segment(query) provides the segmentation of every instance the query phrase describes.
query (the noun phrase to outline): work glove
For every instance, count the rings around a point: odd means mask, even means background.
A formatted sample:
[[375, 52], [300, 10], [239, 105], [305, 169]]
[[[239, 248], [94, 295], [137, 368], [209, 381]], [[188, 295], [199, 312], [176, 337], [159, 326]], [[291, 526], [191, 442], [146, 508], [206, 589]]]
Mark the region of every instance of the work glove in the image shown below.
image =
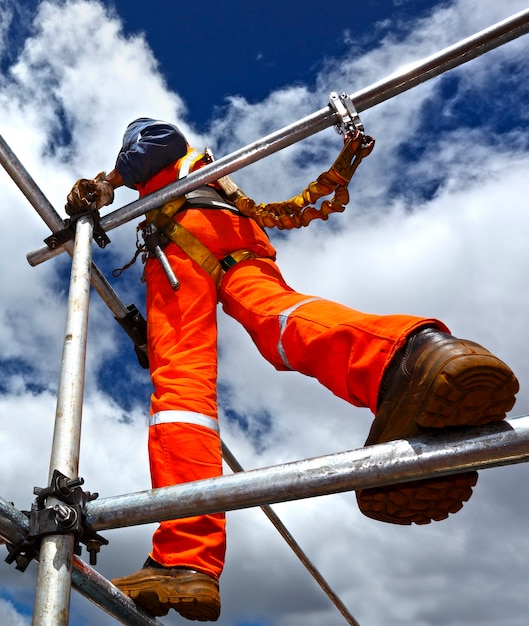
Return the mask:
[[94, 202], [98, 210], [104, 206], [112, 203], [114, 199], [114, 190], [111, 184], [105, 180], [106, 172], [101, 172], [93, 179], [80, 179], [75, 183], [67, 197], [67, 202], [65, 206], [65, 210], [68, 215], [73, 215], [88, 210]]

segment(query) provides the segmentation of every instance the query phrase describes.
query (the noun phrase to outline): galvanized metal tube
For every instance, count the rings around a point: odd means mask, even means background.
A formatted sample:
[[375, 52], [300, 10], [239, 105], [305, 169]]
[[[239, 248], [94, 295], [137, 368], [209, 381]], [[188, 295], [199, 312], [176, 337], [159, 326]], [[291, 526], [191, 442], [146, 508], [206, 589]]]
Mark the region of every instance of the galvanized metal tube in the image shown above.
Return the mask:
[[[78, 558], [74, 556], [73, 561], [72, 583], [73, 587], [88, 599], [100, 607], [119, 622], [133, 626], [162, 626], [161, 622], [147, 614], [132, 601], [100, 574]], [[29, 527], [29, 521], [27, 517], [6, 500], [0, 497], [0, 534], [7, 542], [16, 546], [26, 539]]]
[[75, 244], [71, 272], [60, 377], [50, 466], [50, 481], [55, 468], [72, 479], [76, 478], [78, 470], [85, 367], [88, 326], [88, 314], [90, 294], [90, 281], [92, 250], [93, 220], [89, 217], [82, 217], [77, 221]]
[[[268, 505], [263, 505], [261, 509], [271, 522], [305, 567], [345, 619], [347, 623], [353, 626], [360, 626], [359, 624], [336, 594], [299, 545], [295, 539], [272, 508]], [[236, 458], [224, 442], [222, 442], [222, 450], [223, 458], [233, 472], [239, 473], [245, 471]]]
[[28, 518], [14, 507], [11, 503], [7, 502], [4, 498], [0, 497], [0, 535], [6, 542], [17, 545], [23, 542], [26, 538], [29, 525]]
[[[50, 203], [40, 188], [32, 178], [0, 134], [0, 163], [52, 232], [60, 231], [64, 226], [63, 220]], [[128, 313], [128, 309], [121, 301], [113, 289], [97, 267], [93, 264], [91, 279], [94, 288], [113, 313], [119, 319], [126, 317]], [[68, 242], [58, 250], [57, 254], [66, 250], [69, 254], [73, 254], [73, 242]], [[49, 251], [46, 246], [45, 250]]]
[[61, 230], [64, 226], [63, 221], [47, 199], [42, 191], [31, 177], [20, 161], [11, 149], [3, 137], [0, 134], [0, 162], [6, 171], [50, 229], [50, 230], [55, 231]]
[[529, 415], [485, 427], [451, 431], [409, 440], [399, 440], [346, 452], [195, 482], [97, 500], [88, 504], [87, 522], [95, 530], [123, 527], [202, 514], [233, 510], [391, 484], [477, 469], [529, 461]]
[[74, 535], [55, 535], [43, 538], [40, 550], [37, 582], [32, 624], [36, 626], [69, 626], [69, 612], [72, 577], [72, 558], [74, 547]]
[[[257, 141], [221, 158], [180, 180], [146, 197], [128, 204], [102, 218], [101, 224], [105, 230], [109, 231], [202, 185], [209, 183], [259, 160], [333, 125], [340, 124], [340, 116], [328, 106]], [[529, 9], [526, 9], [451, 46], [393, 73], [388, 77], [350, 95], [356, 109], [361, 112], [404, 92], [417, 85], [463, 64], [529, 32]], [[57, 252], [52, 253], [45, 247], [27, 254], [29, 264], [36, 265], [54, 256]]]
[[[49, 484], [56, 469], [71, 480], [77, 478], [78, 473], [86, 352], [92, 252], [93, 220], [89, 217], [80, 217], [76, 224], [76, 233], [73, 256], [63, 351], [49, 473]], [[75, 539], [73, 534], [45, 536], [41, 543], [33, 619], [34, 624], [40, 626], [68, 626], [72, 568], [72, 561]], [[60, 502], [49, 497], [45, 506], [52, 506]]]
[[398, 69], [391, 75], [382, 80], [354, 93], [351, 97], [359, 113], [404, 92], [432, 78], [440, 75], [507, 43], [529, 32], [529, 7], [457, 43], [427, 57]]
[[97, 572], [81, 561], [76, 558], [72, 576], [73, 584], [78, 591], [110, 615], [128, 626], [164, 626], [160, 621], [144, 612], [129, 598]]
[[[226, 156], [151, 195], [128, 205], [103, 218], [102, 223], [105, 230], [109, 230], [200, 186], [240, 169], [322, 130], [340, 122], [340, 117], [328, 106], [231, 154]], [[391, 98], [417, 85], [443, 73], [529, 32], [529, 9], [526, 9], [449, 47], [418, 62], [362, 90], [350, 95], [356, 109], [360, 112]]]

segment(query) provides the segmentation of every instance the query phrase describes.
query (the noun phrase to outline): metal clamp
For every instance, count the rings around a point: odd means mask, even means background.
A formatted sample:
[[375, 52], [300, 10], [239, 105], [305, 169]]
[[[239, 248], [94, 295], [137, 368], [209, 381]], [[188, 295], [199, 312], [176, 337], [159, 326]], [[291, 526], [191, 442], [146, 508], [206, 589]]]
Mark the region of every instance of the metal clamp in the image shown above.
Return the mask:
[[331, 92], [329, 104], [340, 117], [341, 118], [341, 122], [335, 126], [337, 132], [345, 136], [352, 134], [355, 130], [364, 133], [364, 127], [362, 122], [352, 100], [346, 92], [339, 95], [335, 92]]
[[[81, 486], [84, 482], [83, 478], [70, 479], [55, 469], [49, 486], [45, 488], [35, 487], [33, 492], [37, 497], [30, 511], [23, 511], [29, 519], [29, 529], [26, 539], [18, 545], [6, 544], [9, 553], [5, 561], [10, 564], [16, 561], [16, 569], [24, 571], [32, 560], [38, 558], [41, 540], [44, 536], [63, 534], [74, 534], [76, 539], [74, 550], [75, 554], [79, 556], [82, 550], [79, 543], [84, 543], [90, 555], [90, 564], [95, 565], [97, 561], [97, 555], [102, 545], [107, 545], [108, 541], [89, 528], [86, 522], [86, 502], [96, 499], [99, 494], [82, 491]], [[52, 497], [59, 502], [52, 507], [45, 507], [47, 497]]]
[[115, 317], [116, 320], [128, 336], [132, 339], [137, 358], [142, 368], [149, 369], [148, 353], [147, 346], [147, 328], [146, 321], [135, 305], [133, 304], [127, 306], [128, 313], [125, 317], [119, 318]]
[[53, 250], [67, 242], [75, 238], [76, 228], [76, 222], [80, 217], [90, 215], [93, 219], [94, 226], [93, 231], [93, 237], [99, 247], [103, 249], [110, 243], [110, 239], [101, 225], [99, 212], [94, 208], [89, 208], [88, 210], [77, 213], [64, 220], [64, 228], [55, 232], [44, 240], [49, 249]]
[[154, 224], [147, 224], [143, 230], [143, 236], [146, 247], [158, 260], [167, 278], [172, 289], [176, 291], [180, 288], [180, 283], [169, 262], [163, 249], [164, 245], [162, 238], [162, 233], [156, 228]]

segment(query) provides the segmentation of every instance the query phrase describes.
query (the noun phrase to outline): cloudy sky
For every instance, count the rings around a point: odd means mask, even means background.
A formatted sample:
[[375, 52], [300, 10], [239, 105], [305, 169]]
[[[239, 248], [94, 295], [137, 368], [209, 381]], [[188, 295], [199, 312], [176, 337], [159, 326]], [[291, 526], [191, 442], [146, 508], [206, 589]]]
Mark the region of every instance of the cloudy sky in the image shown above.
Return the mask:
[[[354, 93], [399, 69], [526, 8], [526, 0], [372, 0], [360, 4], [339, 0], [328, 7], [313, 0], [181, 3], [152, 0], [147, 16], [139, 0], [0, 1], [0, 133], [62, 216], [65, 196], [74, 181], [112, 167], [125, 125], [144, 114], [178, 122], [199, 149], [209, 145], [218, 158], [325, 107], [331, 91]], [[288, 234], [271, 233], [286, 280], [301, 292], [323, 296], [372, 313], [410, 313], [443, 319], [455, 334], [479, 341], [508, 362], [520, 378], [521, 390], [511, 417], [528, 414], [529, 358], [527, 348], [529, 237], [528, 35], [362, 114], [362, 120], [377, 144], [351, 184], [351, 201], [345, 213]], [[482, 471], [474, 496], [460, 513], [443, 522], [412, 528], [381, 524], [360, 515], [353, 492], [274, 507], [306, 553], [362, 626], [523, 626], [529, 612], [525, 489], [527, 465]], [[46, 485], [65, 320], [70, 258], [63, 255], [32, 269], [25, 254], [40, 247], [49, 231], [6, 173], [0, 168], [0, 209], [2, 221], [0, 292], [0, 495], [23, 510], [31, 507], [34, 486]], [[372, 416], [339, 400], [312, 380], [295, 373], [278, 373], [261, 358], [245, 332], [220, 312], [220, 356], [221, 426], [224, 440], [245, 468], [260, 467], [362, 447]], [[107, 497], [149, 488], [146, 448], [149, 383], [147, 373], [138, 366], [130, 343], [96, 294], [91, 301], [80, 470], [86, 489]], [[345, 622], [259, 509], [229, 513], [227, 565], [221, 581], [223, 608], [219, 624], [238, 626], [336, 626]], [[259, 202], [283, 200], [299, 192], [332, 163], [342, 144], [331, 128], [236, 173], [240, 186]], [[144, 308], [139, 265], [115, 281], [110, 274], [134, 255], [134, 222], [111, 232], [112, 244], [93, 255], [125, 303]], [[110, 545], [102, 550], [97, 568], [107, 579], [137, 570], [147, 556], [153, 525], [106, 532]], [[30, 625], [37, 567], [34, 562], [24, 574], [0, 562], [0, 624]], [[88, 626], [117, 623], [75, 592], [72, 598], [71, 625]], [[113, 209], [136, 199], [130, 191], [119, 190]], [[183, 623], [173, 611], [163, 623]]]

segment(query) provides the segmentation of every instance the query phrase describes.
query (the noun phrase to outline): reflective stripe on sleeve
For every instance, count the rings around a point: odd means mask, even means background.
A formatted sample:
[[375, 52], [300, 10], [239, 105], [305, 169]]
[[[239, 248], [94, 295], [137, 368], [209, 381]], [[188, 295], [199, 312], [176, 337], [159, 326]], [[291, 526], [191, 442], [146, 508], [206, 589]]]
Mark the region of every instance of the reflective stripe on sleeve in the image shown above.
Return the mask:
[[183, 178], [188, 175], [191, 170], [193, 166], [203, 155], [195, 149], [191, 148], [184, 157], [180, 159], [178, 167], [178, 179]]
[[302, 301], [290, 307], [279, 314], [278, 319], [279, 319], [280, 333], [279, 339], [277, 347], [277, 351], [284, 365], [291, 370], [293, 369], [288, 360], [282, 341], [283, 335], [290, 315], [301, 306], [316, 301], [323, 299], [318, 297], [313, 297]]
[[217, 420], [206, 415], [190, 411], [170, 410], [165, 411], [160, 411], [151, 415], [149, 419], [149, 426], [154, 426], [158, 424], [169, 423], [185, 423], [203, 426], [219, 433], [219, 425]]

